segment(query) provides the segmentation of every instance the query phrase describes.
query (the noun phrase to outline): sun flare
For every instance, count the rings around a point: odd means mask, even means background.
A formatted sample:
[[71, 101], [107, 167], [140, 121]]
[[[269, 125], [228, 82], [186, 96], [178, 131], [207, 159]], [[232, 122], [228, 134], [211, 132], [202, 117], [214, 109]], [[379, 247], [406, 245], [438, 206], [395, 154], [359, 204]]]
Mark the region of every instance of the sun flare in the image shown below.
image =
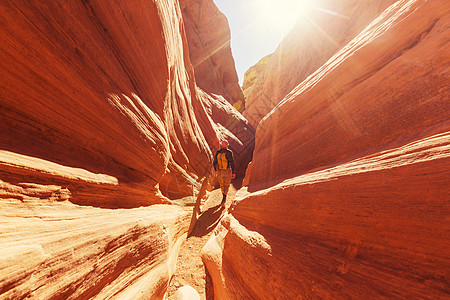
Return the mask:
[[276, 27], [284, 31], [289, 31], [301, 15], [307, 13], [307, 11], [311, 6], [312, 0], [261, 0], [263, 1], [258, 1], [260, 4], [261, 13], [266, 21], [272, 26]]

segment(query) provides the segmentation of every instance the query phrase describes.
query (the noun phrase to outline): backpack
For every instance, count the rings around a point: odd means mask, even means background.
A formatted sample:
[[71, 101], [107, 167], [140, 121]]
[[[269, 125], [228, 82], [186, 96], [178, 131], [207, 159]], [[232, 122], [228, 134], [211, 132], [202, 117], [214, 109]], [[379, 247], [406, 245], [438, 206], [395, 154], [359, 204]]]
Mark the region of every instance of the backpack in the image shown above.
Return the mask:
[[218, 153], [217, 157], [218, 167], [221, 170], [226, 170], [228, 167], [228, 161], [226, 155], [226, 153]]

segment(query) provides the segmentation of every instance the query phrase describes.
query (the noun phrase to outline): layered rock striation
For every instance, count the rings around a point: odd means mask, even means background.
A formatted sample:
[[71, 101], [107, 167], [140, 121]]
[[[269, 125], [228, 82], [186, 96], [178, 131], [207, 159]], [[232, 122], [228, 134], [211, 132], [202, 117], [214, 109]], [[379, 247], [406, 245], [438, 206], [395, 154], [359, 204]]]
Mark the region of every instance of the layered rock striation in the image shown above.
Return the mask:
[[212, 0], [181, 0], [180, 4], [186, 31], [190, 59], [194, 68], [195, 78], [198, 86], [207, 92], [223, 96], [227, 100], [231, 103], [243, 102], [243, 94], [238, 82], [238, 77], [235, 68], [235, 63], [231, 53], [230, 39], [231, 40], [230, 30], [227, 18], [221, 13]]
[[[177, 0], [137, 2], [93, 0], [62, 3], [55, 1], [1, 2], [0, 7], [1, 30], [0, 61], [0, 208], [2, 215], [0, 250], [0, 297], [13, 298], [134, 298], [162, 298], [172, 275], [179, 246], [187, 234], [190, 218], [184, 210], [175, 206], [151, 206], [157, 204], [171, 204], [169, 200], [195, 194], [203, 178], [211, 173], [212, 154], [218, 147], [218, 141], [225, 134], [235, 137], [235, 149], [250, 161], [244, 141], [253, 141], [254, 130], [246, 130], [248, 123], [230, 104], [221, 97], [208, 94], [197, 87], [189, 54], [182, 13]], [[232, 131], [219, 128], [228, 120], [227, 113], [232, 120]]]
[[[24, 185], [16, 186], [0, 181], [1, 193], [1, 226], [0, 295], [1, 299], [88, 299], [92, 298], [103, 299], [121, 298], [134, 299], [162, 299], [175, 268], [176, 260], [179, 249], [186, 237], [189, 215], [178, 206], [156, 205], [150, 207], [118, 210], [78, 206], [68, 202], [55, 202], [64, 197], [56, 196], [57, 187]], [[54, 197], [47, 197], [52, 190]]]
[[[116, 178], [120, 187], [146, 192], [148, 204], [166, 202], [160, 190], [167, 196], [192, 195], [200, 178], [210, 171], [212, 153], [211, 149], [217, 148], [220, 134], [215, 128], [219, 122], [212, 120], [205, 107], [203, 98], [213, 97], [197, 90], [190, 62], [180, 9], [175, 1], [141, 4], [128, 4], [118, 1], [107, 5], [102, 0], [89, 3], [78, 2], [68, 5], [59, 5], [51, 1], [41, 5], [36, 2], [12, 4], [4, 2], [2, 10], [5, 25], [1, 33], [4, 42], [1, 48], [2, 60], [2, 113], [0, 147], [7, 151], [38, 158], [69, 167], [85, 169], [93, 173], [106, 174]], [[116, 206], [123, 194], [119, 191], [117, 196], [111, 193], [112, 206]], [[236, 113], [228, 103], [221, 103], [219, 107], [226, 107], [230, 115]], [[131, 193], [124, 206], [132, 206], [133, 197]], [[239, 127], [246, 127], [246, 121], [241, 117]], [[140, 201], [142, 192], [137, 192], [136, 201]], [[252, 140], [249, 134], [245, 139]]]
[[213, 279], [215, 295], [220, 299], [371, 298], [415, 298], [438, 299], [448, 297], [450, 290], [448, 285], [449, 225], [444, 221], [450, 213], [448, 203], [448, 179], [450, 175], [449, 62], [448, 46], [450, 6], [447, 1], [414, 1], [396, 1], [361, 33], [307, 79], [288, 94], [280, 104], [261, 121], [257, 129], [254, 157], [246, 177], [246, 187], [240, 190], [231, 210], [203, 250], [203, 259]]
[[322, 0], [316, 2], [306, 11], [302, 15], [293, 29], [283, 40], [274, 53], [253, 67], [253, 69], [259, 69], [256, 78], [252, 78], [252, 72], [248, 73], [244, 81], [244, 88], [246, 107], [244, 115], [255, 128], [260, 120], [276, 106], [287, 94], [321, 66], [339, 50], [358, 34], [373, 20], [390, 5], [397, 1], [393, 0], [374, 1], [370, 0], [358, 1], [352, 0], [338, 1]]
[[[186, 177], [204, 171], [195, 168], [206, 168], [211, 151], [199, 126], [190, 102], [197, 101], [195, 91], [189, 84], [192, 73], [185, 72], [188, 60], [183, 54], [183, 44], [180, 20], [169, 16], [176, 14], [175, 3], [149, 3], [138, 6], [117, 1], [110, 4], [100, 1], [85, 3], [80, 1], [67, 5], [60, 5], [55, 2], [37, 3], [4, 3], [2, 9], [5, 25], [1, 33], [5, 42], [1, 48], [2, 56], [9, 58], [2, 61], [2, 100], [1, 147], [6, 150], [68, 166], [85, 169], [91, 172], [107, 174], [116, 178], [120, 184], [138, 186], [153, 193], [153, 197], [148, 197], [149, 204], [165, 202], [158, 193], [158, 185], [166, 169], [174, 165], [182, 166]], [[188, 157], [194, 153], [197, 160], [204, 163], [188, 165]], [[116, 23], [118, 19], [124, 23], [119, 27]]]

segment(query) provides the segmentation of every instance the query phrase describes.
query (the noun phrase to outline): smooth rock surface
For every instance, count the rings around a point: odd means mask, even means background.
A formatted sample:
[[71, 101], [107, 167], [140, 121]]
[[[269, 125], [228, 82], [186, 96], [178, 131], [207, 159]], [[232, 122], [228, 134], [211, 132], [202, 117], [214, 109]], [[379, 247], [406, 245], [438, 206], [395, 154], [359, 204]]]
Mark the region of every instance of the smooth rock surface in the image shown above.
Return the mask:
[[261, 121], [257, 129], [255, 152], [248, 177], [250, 185], [285, 179], [312, 170], [342, 163], [387, 149], [398, 147], [413, 141], [450, 130], [449, 119], [449, 77], [448, 72], [449, 54], [447, 50], [449, 29], [446, 14], [449, 10], [448, 3], [439, 1], [401, 1], [390, 7], [380, 18], [340, 51], [306, 80], [289, 93], [277, 107]]
[[190, 286], [183, 286], [179, 288], [174, 295], [174, 300], [200, 300], [200, 297], [198, 293], [195, 289]]
[[[176, 260], [181, 243], [186, 239], [189, 222], [189, 214], [177, 206], [157, 205], [145, 208], [114, 210], [75, 205], [68, 202], [56, 202], [56, 198], [51, 199], [43, 193], [36, 193], [37, 187], [30, 194], [30, 187], [16, 186], [0, 181], [1, 192], [7, 190], [9, 194], [1, 193], [0, 256], [0, 299], [21, 299], [25, 298], [42, 299], [113, 299], [117, 298], [136, 299], [162, 299], [175, 269]], [[40, 191], [56, 189], [50, 186], [39, 186]]]
[[335, 167], [290, 178], [272, 187], [251, 193], [247, 187], [239, 191], [230, 215], [224, 219], [202, 251], [202, 258], [213, 279], [215, 299], [264, 299], [327, 298], [339, 299], [358, 298], [445, 299], [449, 294], [449, 243], [448, 235], [450, 228], [446, 220], [450, 212], [448, 200], [449, 191], [447, 182], [450, 175], [450, 132], [441, 135]]
[[230, 29], [227, 18], [220, 11], [215, 4], [213, 0], [180, 0], [180, 5], [183, 17], [186, 33], [190, 59], [194, 68], [195, 78], [198, 86], [207, 92], [221, 95], [232, 104], [241, 101], [238, 108], [243, 108], [243, 94], [238, 81], [238, 77], [235, 68], [235, 63], [231, 51], [230, 41], [231, 41]]
[[[197, 96], [192, 70], [187, 56], [184, 52], [185, 37], [180, 30], [181, 24], [179, 9], [174, 1], [136, 3], [93, 1], [87, 3], [77, 1], [62, 5], [52, 1], [38, 2], [2, 3], [2, 17], [6, 20], [0, 34], [5, 42], [1, 46], [2, 57], [8, 58], [1, 61], [2, 75], [2, 97], [0, 147], [6, 150], [97, 173], [107, 174], [118, 179], [119, 183], [129, 186], [141, 185], [154, 196], [148, 197], [148, 203], [163, 203], [164, 199], [159, 193], [158, 184], [167, 169], [176, 169], [184, 177], [193, 182], [208, 169], [212, 155], [205, 137], [200, 129], [198, 118], [207, 119], [206, 113], [200, 111], [194, 112], [192, 102], [200, 101]], [[215, 140], [215, 136], [209, 135], [210, 139]]]
[[[218, 121], [213, 120], [204, 105], [205, 101], [214, 106], [216, 101], [196, 87], [180, 9], [177, 1], [160, 1], [140, 3], [93, 1], [87, 3], [80, 1], [61, 5], [53, 1], [42, 2], [6, 2], [1, 4], [2, 17], [5, 21], [0, 34], [3, 41], [0, 50], [3, 59], [0, 63], [2, 71], [1, 96], [0, 148], [7, 151], [41, 159], [69, 167], [83, 169], [93, 173], [104, 174], [116, 178], [120, 189], [126, 189], [130, 195], [122, 207], [141, 206], [143, 193], [147, 204], [168, 202], [161, 193], [170, 198], [190, 196], [198, 189], [200, 180], [211, 170], [212, 150], [218, 147], [219, 132], [217, 126]], [[110, 204], [102, 202], [101, 206], [116, 206], [123, 194], [110, 192]], [[239, 129], [248, 127], [245, 119], [241, 117], [235, 124], [233, 134], [239, 136]], [[235, 112], [229, 103], [220, 103], [221, 110], [224, 106], [231, 117]], [[251, 145], [244, 155], [247, 163], [253, 149]], [[253, 130], [249, 133], [245, 140], [253, 140]]]
[[203, 250], [202, 257], [213, 279], [215, 296], [219, 299], [377, 299], [381, 298], [420, 299], [444, 299], [449, 297], [450, 242], [449, 207], [450, 151], [449, 51], [450, 2], [446, 1], [426, 1], [414, 0], [397, 2], [383, 13], [376, 21], [287, 96], [257, 127], [254, 157], [245, 179], [246, 186], [239, 191], [230, 212]]

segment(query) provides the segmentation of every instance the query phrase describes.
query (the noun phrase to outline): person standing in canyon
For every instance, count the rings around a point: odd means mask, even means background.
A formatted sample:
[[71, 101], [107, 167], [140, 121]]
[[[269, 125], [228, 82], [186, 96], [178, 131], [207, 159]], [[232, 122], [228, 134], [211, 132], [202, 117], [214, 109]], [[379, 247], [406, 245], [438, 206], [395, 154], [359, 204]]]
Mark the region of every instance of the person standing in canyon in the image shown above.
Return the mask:
[[224, 207], [231, 180], [235, 178], [235, 166], [234, 162], [233, 153], [228, 147], [228, 141], [222, 140], [220, 144], [221, 148], [215, 154], [213, 164], [221, 189], [223, 196], [221, 204], [223, 208]]

